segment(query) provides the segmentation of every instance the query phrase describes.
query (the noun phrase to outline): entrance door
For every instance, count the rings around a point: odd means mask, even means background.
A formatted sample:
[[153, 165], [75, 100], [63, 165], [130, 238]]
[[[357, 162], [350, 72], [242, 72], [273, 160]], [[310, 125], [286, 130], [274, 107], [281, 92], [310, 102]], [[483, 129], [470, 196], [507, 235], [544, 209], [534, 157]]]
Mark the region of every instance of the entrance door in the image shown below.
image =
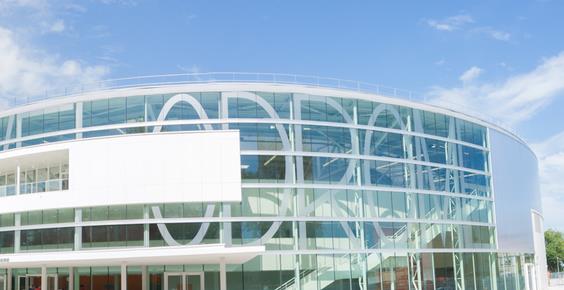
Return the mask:
[[183, 279], [183, 275], [181, 274], [172, 274], [165, 277], [165, 290], [184, 290]]
[[[18, 279], [18, 284], [19, 284], [17, 289], [22, 290], [30, 290], [41, 289], [41, 275], [28, 275], [24, 276], [19, 276]], [[57, 290], [57, 283], [58, 283], [57, 279], [57, 275], [48, 275], [47, 278], [47, 289], [45, 290]]]
[[185, 277], [185, 289], [183, 290], [202, 290], [204, 289], [202, 284], [200, 283], [203, 281], [201, 281], [203, 277], [198, 274], [186, 274]]
[[165, 290], [204, 290], [204, 277], [202, 272], [185, 272], [181, 273], [165, 273]]

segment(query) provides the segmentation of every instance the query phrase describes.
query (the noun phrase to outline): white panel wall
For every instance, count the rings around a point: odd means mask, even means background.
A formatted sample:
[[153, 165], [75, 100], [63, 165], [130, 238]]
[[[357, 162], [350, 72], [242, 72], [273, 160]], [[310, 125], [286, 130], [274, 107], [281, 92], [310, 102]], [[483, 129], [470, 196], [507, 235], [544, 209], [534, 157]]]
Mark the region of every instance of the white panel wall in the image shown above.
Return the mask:
[[533, 152], [523, 145], [507, 135], [491, 129], [490, 138], [492, 173], [495, 203], [496, 223], [497, 228], [499, 249], [506, 252], [533, 252], [534, 250], [531, 209], [541, 213], [540, 193], [537, 160]]
[[0, 204], [0, 213], [24, 211], [41, 209], [143, 203], [190, 202], [237, 201], [241, 200], [240, 152], [238, 131], [208, 131], [206, 132], [185, 132], [120, 136], [69, 142], [20, 149], [0, 154], [0, 162], [5, 158], [22, 157], [29, 154], [65, 149], [69, 150], [69, 190], [65, 191], [49, 192], [7, 197], [2, 198]]

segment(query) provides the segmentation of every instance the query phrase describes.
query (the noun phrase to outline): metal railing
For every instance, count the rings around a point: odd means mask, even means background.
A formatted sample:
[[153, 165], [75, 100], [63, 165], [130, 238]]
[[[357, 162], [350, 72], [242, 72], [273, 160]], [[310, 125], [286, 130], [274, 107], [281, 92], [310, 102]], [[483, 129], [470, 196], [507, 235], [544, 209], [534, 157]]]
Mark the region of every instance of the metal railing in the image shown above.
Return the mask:
[[301, 85], [314, 87], [340, 89], [374, 94], [428, 104], [432, 106], [446, 108], [481, 120], [498, 126], [505, 129], [516, 137], [522, 139], [511, 130], [507, 130], [507, 125], [477, 109], [453, 102], [431, 98], [424, 94], [382, 85], [359, 81], [316, 76], [295, 74], [273, 73], [239, 72], [206, 72], [204, 73], [189, 73], [153, 75], [111, 79], [73, 85], [62, 88], [45, 90], [43, 94], [21, 98], [15, 98], [4, 97], [12, 107], [25, 105], [49, 99], [112, 89], [122, 89], [136, 87], [208, 83], [234, 83], [238, 82], [251, 83], [265, 83]]
[[41, 192], [57, 191], [64, 190], [68, 190], [68, 177], [63, 179], [54, 179], [42, 181], [30, 182], [22, 182], [20, 185], [20, 194], [29, 194]]
[[563, 279], [564, 281], [564, 272], [551, 272], [550, 274], [549, 272], [550, 279]]
[[16, 185], [14, 184], [9, 184], [5, 185], [0, 185], [0, 197], [16, 195]]
[[18, 106], [48, 99], [103, 90], [114, 89], [128, 88], [140, 86], [149, 86], [183, 84], [214, 83], [233, 83], [237, 82], [258, 83], [294, 84], [321, 87], [341, 89], [373, 93], [410, 100], [415, 100], [415, 94], [411, 91], [370, 83], [351, 80], [306, 75], [274, 73], [232, 72], [210, 72], [206, 73], [189, 73], [140, 76], [104, 80], [67, 86], [63, 88], [45, 90], [43, 94], [35, 96], [31, 96], [23, 98], [12, 98], [12, 105]]
[[[559, 286], [564, 285], [564, 272], [556, 272], [552, 273], [549, 273], [549, 286]], [[560, 289], [562, 288], [557, 288]]]

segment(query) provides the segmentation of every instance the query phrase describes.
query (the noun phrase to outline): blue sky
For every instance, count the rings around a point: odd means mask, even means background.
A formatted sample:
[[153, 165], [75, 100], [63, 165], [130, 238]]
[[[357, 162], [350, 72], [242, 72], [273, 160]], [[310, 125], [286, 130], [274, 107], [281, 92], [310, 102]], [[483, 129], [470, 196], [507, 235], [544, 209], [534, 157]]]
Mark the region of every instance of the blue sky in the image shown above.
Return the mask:
[[530, 143], [539, 156], [546, 223], [548, 227], [564, 230], [564, 148], [564, 20], [564, 1], [386, 1], [198, 1], [86, 0], [82, 1], [0, 0], [0, 101], [37, 94], [48, 88], [102, 79], [165, 73], [223, 71], [275, 72], [317, 75], [377, 83], [409, 90], [438, 104], [454, 103], [496, 118], [515, 131]]

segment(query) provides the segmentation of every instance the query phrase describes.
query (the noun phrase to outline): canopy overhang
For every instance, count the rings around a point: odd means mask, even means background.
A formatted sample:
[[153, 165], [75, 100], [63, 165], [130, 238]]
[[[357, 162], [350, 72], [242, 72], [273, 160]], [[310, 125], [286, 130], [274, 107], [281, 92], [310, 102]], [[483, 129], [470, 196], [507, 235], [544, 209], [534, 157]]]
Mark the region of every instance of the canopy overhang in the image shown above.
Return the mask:
[[107, 266], [130, 265], [163, 265], [186, 264], [241, 264], [255, 257], [259, 254], [265, 252], [264, 246], [246, 246], [226, 247], [225, 244], [209, 244], [205, 245], [162, 247], [106, 249], [52, 252], [47, 253], [35, 252], [18, 253], [14, 254], [0, 255], [0, 268], [36, 267], [64, 267], [87, 266]]

